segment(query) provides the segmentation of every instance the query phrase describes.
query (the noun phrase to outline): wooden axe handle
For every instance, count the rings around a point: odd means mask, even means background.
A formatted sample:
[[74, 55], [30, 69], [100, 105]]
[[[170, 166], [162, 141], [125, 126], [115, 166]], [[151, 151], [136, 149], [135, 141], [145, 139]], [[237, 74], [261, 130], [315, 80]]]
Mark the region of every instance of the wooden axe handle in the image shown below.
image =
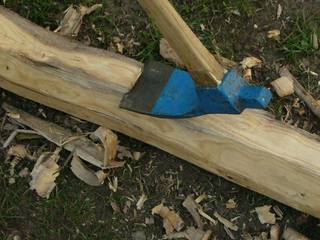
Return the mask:
[[153, 20], [169, 43], [173, 48], [184, 63], [198, 85], [218, 85], [221, 81], [224, 75], [224, 69], [217, 61], [214, 57], [206, 48], [188, 26], [179, 14], [168, 0], [138, 0], [141, 5]]

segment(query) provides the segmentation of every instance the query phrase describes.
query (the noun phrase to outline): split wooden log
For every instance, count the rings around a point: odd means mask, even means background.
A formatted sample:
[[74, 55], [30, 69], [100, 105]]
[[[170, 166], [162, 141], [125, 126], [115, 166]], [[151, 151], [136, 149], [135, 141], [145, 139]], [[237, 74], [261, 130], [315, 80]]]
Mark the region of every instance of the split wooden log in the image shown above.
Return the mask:
[[119, 103], [123, 95], [130, 90], [141, 73], [143, 65], [136, 61], [101, 50], [90, 48], [56, 35], [31, 23], [6, 9], [0, 7], [0, 87], [22, 96], [75, 116], [107, 127], [155, 146], [229, 180], [270, 197], [314, 216], [320, 217], [320, 138], [277, 121], [264, 111], [249, 110], [240, 115], [210, 115], [188, 119], [159, 119], [119, 109]]

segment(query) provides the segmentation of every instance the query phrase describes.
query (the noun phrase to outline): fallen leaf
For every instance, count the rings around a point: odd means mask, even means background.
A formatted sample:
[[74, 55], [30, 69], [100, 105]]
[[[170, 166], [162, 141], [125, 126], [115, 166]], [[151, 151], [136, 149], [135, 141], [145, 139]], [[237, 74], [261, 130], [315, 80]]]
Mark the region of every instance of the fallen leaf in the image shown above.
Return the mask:
[[163, 227], [165, 228], [166, 232], [166, 234], [169, 234], [173, 232], [174, 230], [179, 231], [184, 227], [184, 223], [180, 216], [176, 213], [165, 206], [161, 203], [153, 208], [152, 211], [153, 216], [155, 214], [160, 215], [163, 219]]
[[137, 209], [137, 210], [141, 210], [143, 208], [144, 204], [147, 199], [147, 196], [143, 193], [140, 197], [136, 205]]
[[240, 63], [241, 64], [243, 69], [253, 68], [254, 67], [258, 65], [262, 64], [262, 61], [259, 59], [255, 57], [247, 57], [243, 59]]
[[283, 97], [291, 95], [294, 93], [294, 85], [293, 80], [287, 77], [283, 76], [271, 82], [271, 84], [275, 90], [277, 94], [279, 97]]
[[74, 154], [71, 163], [71, 171], [81, 180], [87, 184], [91, 186], [101, 186], [106, 178], [108, 174], [101, 170], [95, 172], [85, 165], [78, 155]]
[[283, 233], [282, 238], [285, 240], [310, 240], [310, 239], [294, 230], [295, 229], [290, 228], [286, 228]]
[[79, 6], [75, 6], [72, 4], [65, 10], [64, 14], [65, 14], [59, 25], [57, 29], [53, 31], [56, 32], [64, 36], [67, 36], [76, 37], [78, 34], [83, 21], [83, 17], [90, 14], [94, 11], [102, 7], [102, 4], [96, 4], [90, 7], [89, 8], [81, 5]]
[[275, 224], [276, 222], [275, 214], [271, 213], [270, 210], [272, 206], [268, 205], [264, 205], [266, 206], [256, 207], [255, 210], [258, 216], [259, 220], [261, 223], [262, 224]]
[[267, 32], [267, 38], [276, 40], [280, 40], [280, 34], [281, 34], [280, 30], [276, 29], [272, 30], [271, 30]]
[[204, 231], [200, 229], [197, 229], [193, 227], [189, 227], [186, 231], [182, 232], [172, 233], [165, 236], [165, 239], [182, 239], [182, 238], [190, 240], [208, 240], [212, 234], [212, 230]]
[[221, 223], [226, 227], [229, 229], [230, 229], [234, 231], [238, 231], [239, 228], [236, 225], [225, 218], [221, 216], [221, 215], [216, 212], [215, 211], [214, 215], [218, 220]]
[[41, 154], [36, 163], [31, 173], [32, 179], [29, 184], [31, 190], [36, 190], [37, 194], [42, 197], [47, 198], [49, 198], [50, 194], [55, 187], [56, 186], [55, 179], [58, 177], [59, 173], [60, 167], [57, 163], [60, 157], [59, 154], [61, 150], [61, 148], [57, 148], [54, 152], [46, 152]]
[[229, 199], [226, 204], [226, 208], [229, 209], [233, 209], [237, 207], [237, 203], [233, 200], [235, 199]]
[[198, 210], [200, 207], [198, 203], [194, 200], [192, 195], [188, 195], [186, 199], [184, 200], [183, 205], [188, 211], [192, 216], [198, 227], [198, 228], [203, 229], [203, 223], [199, 214]]

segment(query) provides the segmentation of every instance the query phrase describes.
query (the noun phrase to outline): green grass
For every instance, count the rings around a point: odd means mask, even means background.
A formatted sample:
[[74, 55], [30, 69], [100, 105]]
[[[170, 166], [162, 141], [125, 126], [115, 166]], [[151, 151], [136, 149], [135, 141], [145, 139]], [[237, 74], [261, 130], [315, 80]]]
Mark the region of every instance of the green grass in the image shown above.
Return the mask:
[[306, 19], [305, 14], [300, 12], [297, 16], [289, 30], [287, 34], [285, 34], [284, 39], [280, 43], [280, 47], [286, 56], [289, 60], [293, 60], [298, 57], [304, 55], [309, 56], [317, 52], [319, 50], [314, 48], [313, 43], [312, 35], [315, 34], [320, 38], [320, 16], [315, 16], [310, 19]]

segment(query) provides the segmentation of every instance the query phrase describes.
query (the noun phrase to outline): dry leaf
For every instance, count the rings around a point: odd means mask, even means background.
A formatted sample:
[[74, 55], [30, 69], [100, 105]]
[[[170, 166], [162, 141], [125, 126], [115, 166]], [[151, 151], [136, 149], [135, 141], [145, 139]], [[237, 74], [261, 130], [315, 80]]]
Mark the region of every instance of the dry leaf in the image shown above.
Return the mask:
[[240, 63], [241, 64], [243, 69], [253, 68], [254, 67], [263, 63], [262, 62], [260, 59], [253, 57], [247, 57], [243, 59]]
[[101, 170], [96, 172], [87, 167], [78, 155], [74, 154], [71, 163], [71, 171], [81, 180], [87, 184], [91, 186], [101, 186], [106, 178], [108, 174]]
[[57, 163], [60, 157], [59, 154], [61, 150], [62, 149], [58, 148], [54, 152], [50, 152], [42, 153], [40, 157], [38, 159], [31, 173], [32, 179], [29, 184], [30, 184], [30, 189], [32, 190], [36, 190], [39, 196], [47, 198], [49, 198], [50, 194], [56, 185], [55, 180], [58, 176], [59, 174], [60, 167]]
[[218, 220], [221, 223], [226, 227], [229, 229], [233, 230], [234, 231], [238, 231], [239, 227], [238, 229], [238, 226], [237, 226], [228, 220], [226, 219], [216, 212], [215, 211], [214, 215]]
[[203, 223], [200, 216], [198, 212], [198, 210], [200, 207], [196, 201], [194, 200], [192, 195], [188, 195], [186, 199], [184, 200], [183, 205], [188, 211], [192, 216], [198, 227], [198, 228], [203, 229]]
[[176, 213], [163, 205], [163, 203], [159, 204], [161, 205], [158, 205], [152, 209], [152, 213], [153, 215], [155, 214], [160, 215], [163, 219], [163, 227], [165, 228], [166, 232], [166, 234], [169, 234], [173, 232], [174, 230], [179, 231], [184, 227], [184, 223], [180, 216]]
[[181, 67], [184, 67], [184, 65], [182, 61], [179, 57], [166, 39], [162, 38], [160, 41], [160, 55], [165, 59], [169, 61], [173, 62], [177, 65]]
[[64, 17], [61, 21], [59, 27], [53, 32], [57, 32], [60, 34], [64, 36], [69, 36], [74, 37], [78, 35], [81, 26], [83, 21], [83, 17], [102, 7], [102, 4], [96, 4], [89, 8], [81, 5], [79, 6], [75, 6], [72, 4], [65, 10], [64, 15], [65, 13]]
[[189, 227], [186, 231], [182, 232], [172, 233], [165, 236], [165, 239], [180, 239], [182, 238], [190, 240], [206, 240], [210, 239], [212, 232], [211, 230], [206, 231], [200, 230], [202, 229], [197, 229], [193, 227]]
[[271, 30], [267, 32], [267, 37], [270, 39], [280, 40], [280, 34], [281, 34], [280, 30], [276, 29], [275, 30]]
[[291, 95], [294, 93], [294, 85], [293, 80], [289, 78], [284, 76], [277, 79], [272, 82], [271, 83], [271, 84], [275, 90], [279, 97], [283, 97]]
[[283, 233], [282, 238], [285, 240], [310, 240], [310, 239], [294, 230], [295, 229], [290, 228], [286, 228]]
[[147, 196], [143, 193], [140, 197], [136, 205], [137, 209], [137, 210], [141, 210], [143, 208], [144, 204], [147, 199]]
[[270, 240], [280, 240], [280, 227], [277, 223], [276, 225], [273, 225], [270, 230]]
[[229, 209], [233, 209], [237, 207], [237, 203], [233, 200], [235, 199], [229, 199], [226, 204], [226, 208]]
[[270, 210], [272, 206], [268, 205], [264, 205], [266, 206], [256, 207], [255, 210], [258, 215], [259, 221], [263, 224], [275, 224], [276, 222], [275, 214], [271, 213]]

